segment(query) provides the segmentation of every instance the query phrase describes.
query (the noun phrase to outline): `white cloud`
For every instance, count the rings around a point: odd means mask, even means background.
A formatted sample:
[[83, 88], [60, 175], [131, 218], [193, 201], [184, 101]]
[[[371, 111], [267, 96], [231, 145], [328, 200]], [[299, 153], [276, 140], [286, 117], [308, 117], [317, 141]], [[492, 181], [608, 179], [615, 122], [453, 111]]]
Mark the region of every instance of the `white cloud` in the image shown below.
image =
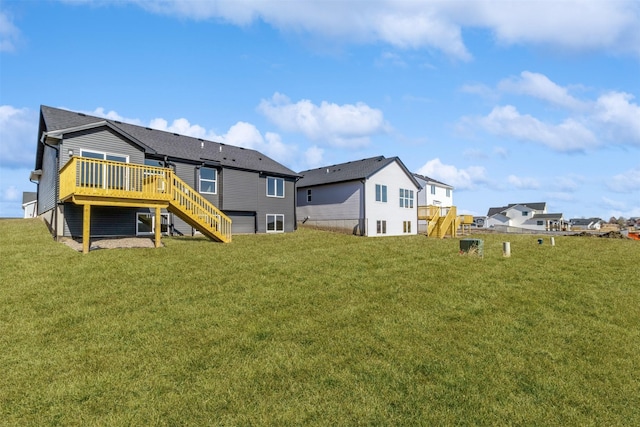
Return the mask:
[[634, 0], [622, 1], [600, 1], [562, 0], [550, 2], [538, 1], [497, 2], [488, 0], [474, 2], [455, 2], [466, 11], [468, 24], [490, 29], [500, 43], [509, 45], [526, 43], [576, 51], [600, 50], [604, 51], [611, 50], [618, 52], [630, 52], [636, 55], [640, 54], [640, 28], [638, 24], [640, 20], [640, 7]]
[[21, 199], [22, 192], [18, 190], [17, 186], [11, 185], [8, 187], [3, 189], [2, 200], [5, 201], [17, 201]]
[[498, 90], [503, 91], [532, 96], [566, 108], [575, 109], [582, 109], [586, 107], [585, 103], [577, 99], [570, 94], [567, 88], [560, 86], [553, 82], [546, 76], [542, 74], [527, 71], [523, 71], [518, 78], [511, 78], [503, 80], [498, 83]]
[[557, 125], [545, 123], [530, 115], [521, 115], [513, 105], [496, 106], [487, 116], [479, 118], [465, 118], [464, 121], [478, 125], [494, 135], [513, 138], [524, 141], [535, 142], [545, 145], [554, 150], [565, 152], [581, 151], [598, 146], [599, 142], [590, 129], [574, 118], [569, 118]]
[[164, 118], [155, 118], [150, 121], [149, 127], [160, 130], [179, 134], [196, 138], [199, 138], [211, 140], [215, 140], [216, 134], [207, 130], [201, 126], [196, 124], [192, 125], [187, 119], [183, 118], [175, 119], [170, 125]]
[[615, 192], [622, 193], [627, 193], [640, 192], [640, 167], [638, 168], [629, 170], [623, 173], [613, 176], [610, 181], [606, 183], [607, 187], [611, 190]]
[[4, 12], [5, 11], [0, 11], [0, 52], [12, 52], [16, 50], [16, 45], [19, 41], [21, 37], [21, 34], [19, 30], [13, 23], [11, 17]]
[[37, 137], [38, 116], [37, 113], [26, 108], [18, 108], [8, 105], [0, 105], [0, 163], [3, 168], [33, 168], [35, 161]]
[[519, 177], [515, 175], [508, 175], [507, 182], [513, 187], [520, 189], [537, 189], [540, 187], [540, 183], [535, 178], [527, 177]]
[[611, 133], [613, 138], [623, 138], [622, 142], [627, 141], [633, 144], [640, 146], [640, 105], [631, 102], [634, 98], [632, 94], [617, 92], [611, 92], [599, 97], [596, 104], [594, 117], [606, 126]]
[[494, 89], [484, 84], [475, 83], [477, 84], [465, 84], [460, 87], [459, 91], [463, 93], [469, 93], [467, 94], [477, 95], [490, 100], [497, 100], [499, 96], [497, 92]]
[[308, 168], [313, 168], [321, 166], [323, 164], [323, 160], [324, 150], [315, 145], [308, 148], [305, 152], [305, 161]]
[[297, 151], [297, 147], [282, 143], [280, 135], [271, 132], [267, 132], [264, 138], [258, 129], [252, 124], [245, 122], [238, 122], [230, 127], [226, 134], [215, 137], [216, 140], [227, 144], [257, 150], [278, 161], [285, 164], [291, 164], [295, 159]]
[[484, 168], [479, 166], [471, 166], [465, 169], [459, 169], [452, 165], [447, 165], [442, 163], [438, 157], [429, 161], [424, 165], [418, 169], [417, 173], [423, 175], [433, 178], [452, 186], [457, 190], [474, 189], [478, 184], [487, 182], [486, 172]]
[[298, 132], [303, 134], [311, 140], [339, 147], [352, 148], [362, 147], [369, 144], [371, 136], [388, 132], [390, 127], [384, 120], [383, 114], [380, 110], [372, 108], [363, 103], [339, 105], [324, 101], [318, 106], [307, 100], [303, 100], [293, 103], [284, 95], [275, 93], [270, 100], [262, 100], [258, 107], [259, 111], [280, 128], [288, 132]]
[[326, 1], [283, 2], [278, 0], [248, 0], [239, 2], [231, 0], [211, 2], [187, 0], [130, 0], [153, 12], [197, 20], [220, 20], [244, 27], [260, 20], [283, 32], [307, 35], [341, 43], [383, 43], [403, 49], [434, 49], [459, 60], [468, 60], [472, 57], [463, 40], [463, 29], [483, 29], [492, 32], [500, 45], [529, 44], [574, 51], [599, 51], [640, 55], [640, 7], [635, 0], [599, 1], [563, 0], [548, 2], [530, 0], [507, 2], [497, 2], [489, 0], [461, 1], [431, 1], [427, 0], [401, 1], [372, 0], [365, 2], [332, 2], [328, 8]]
[[103, 107], [99, 107], [92, 111], [83, 112], [90, 115], [104, 118], [115, 121], [119, 121], [136, 125], [142, 125], [142, 122], [138, 119], [127, 118], [122, 116], [116, 112], [112, 110], [106, 111]]
[[[480, 118], [463, 118], [458, 126], [458, 130], [465, 131], [465, 125], [478, 126], [495, 135], [511, 137], [521, 140], [541, 143], [554, 150], [567, 152], [582, 151], [606, 144], [640, 146], [640, 104], [633, 102], [635, 97], [628, 93], [611, 91], [591, 100], [579, 99], [570, 94], [570, 90], [555, 83], [543, 74], [523, 71], [518, 78], [505, 79], [498, 83], [497, 90], [503, 93], [507, 92], [525, 95], [546, 101], [569, 110], [569, 115], [559, 124], [548, 123], [527, 114], [522, 114], [512, 105], [496, 106], [487, 116]], [[465, 92], [475, 93], [468, 88], [462, 87]]]

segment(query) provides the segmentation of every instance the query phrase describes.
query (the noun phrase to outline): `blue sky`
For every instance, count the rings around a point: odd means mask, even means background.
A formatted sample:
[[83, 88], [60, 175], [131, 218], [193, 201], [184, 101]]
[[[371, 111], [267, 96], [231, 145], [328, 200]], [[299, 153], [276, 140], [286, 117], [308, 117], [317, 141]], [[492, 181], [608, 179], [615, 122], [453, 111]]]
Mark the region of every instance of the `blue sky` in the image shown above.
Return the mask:
[[346, 1], [328, 0], [198, 1], [194, 0], [42, 1], [3, 0], [0, 4], [0, 217], [22, 216], [21, 192], [37, 190], [28, 178], [35, 163], [39, 105], [58, 107], [256, 149], [296, 171], [379, 155], [400, 157], [408, 168], [454, 186], [454, 202], [463, 213], [485, 215], [489, 207], [513, 203], [546, 201], [550, 212], [563, 212], [566, 218], [640, 216], [640, 1]]

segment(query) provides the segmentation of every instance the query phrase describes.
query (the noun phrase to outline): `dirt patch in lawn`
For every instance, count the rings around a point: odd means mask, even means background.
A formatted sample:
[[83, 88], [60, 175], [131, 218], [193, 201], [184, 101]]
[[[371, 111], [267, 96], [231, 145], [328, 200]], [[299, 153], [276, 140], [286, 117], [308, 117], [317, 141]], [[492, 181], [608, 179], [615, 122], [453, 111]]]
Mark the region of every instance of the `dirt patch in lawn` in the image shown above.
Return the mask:
[[[90, 251], [101, 249], [130, 248], [154, 248], [155, 244], [153, 238], [139, 237], [130, 237], [126, 238], [99, 238], [91, 240]], [[82, 251], [82, 241], [69, 238], [65, 238], [60, 241], [76, 251]]]

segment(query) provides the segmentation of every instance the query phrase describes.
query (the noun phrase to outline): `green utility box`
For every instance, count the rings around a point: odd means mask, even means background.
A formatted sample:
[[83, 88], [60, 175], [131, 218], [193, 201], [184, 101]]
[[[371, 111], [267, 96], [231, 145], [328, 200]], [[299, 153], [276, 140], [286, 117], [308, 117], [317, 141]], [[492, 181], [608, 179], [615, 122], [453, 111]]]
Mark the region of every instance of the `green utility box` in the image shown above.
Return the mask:
[[460, 253], [466, 253], [473, 252], [479, 256], [483, 257], [483, 248], [484, 242], [480, 239], [460, 239]]

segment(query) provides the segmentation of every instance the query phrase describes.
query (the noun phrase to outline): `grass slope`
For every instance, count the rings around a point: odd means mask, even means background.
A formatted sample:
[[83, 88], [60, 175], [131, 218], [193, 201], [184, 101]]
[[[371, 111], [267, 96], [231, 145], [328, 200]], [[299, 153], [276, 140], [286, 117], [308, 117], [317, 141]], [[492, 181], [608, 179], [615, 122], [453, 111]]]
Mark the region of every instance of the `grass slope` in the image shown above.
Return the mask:
[[[238, 236], [228, 246], [194, 238], [164, 238], [164, 248], [97, 250], [85, 256], [51, 240], [44, 225], [36, 220], [1, 220], [0, 235], [0, 424], [20, 425], [640, 425], [640, 244], [636, 241], [556, 236], [556, 246], [537, 245], [537, 236], [483, 235], [485, 258], [459, 255], [457, 239], [435, 240], [421, 236], [365, 238], [307, 230], [290, 234]], [[512, 258], [502, 258], [503, 240], [511, 241]]]

